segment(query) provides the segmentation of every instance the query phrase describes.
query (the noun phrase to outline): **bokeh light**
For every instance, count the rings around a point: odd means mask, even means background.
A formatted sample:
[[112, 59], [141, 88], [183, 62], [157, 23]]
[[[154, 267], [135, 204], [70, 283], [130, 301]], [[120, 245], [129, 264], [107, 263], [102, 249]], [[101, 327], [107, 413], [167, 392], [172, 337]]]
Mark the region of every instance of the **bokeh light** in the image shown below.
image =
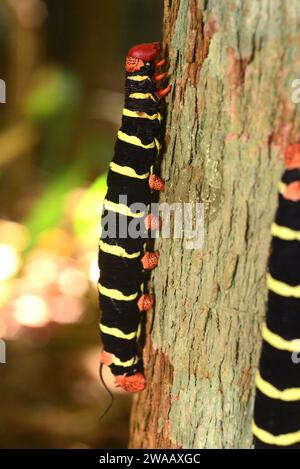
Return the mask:
[[14, 276], [18, 272], [20, 265], [20, 257], [18, 253], [14, 247], [8, 244], [0, 244], [0, 281], [2, 282]]
[[32, 327], [41, 327], [47, 324], [51, 316], [47, 304], [43, 298], [39, 296], [27, 294], [20, 297], [15, 300], [14, 305], [14, 311], [13, 315], [16, 320], [22, 325]]

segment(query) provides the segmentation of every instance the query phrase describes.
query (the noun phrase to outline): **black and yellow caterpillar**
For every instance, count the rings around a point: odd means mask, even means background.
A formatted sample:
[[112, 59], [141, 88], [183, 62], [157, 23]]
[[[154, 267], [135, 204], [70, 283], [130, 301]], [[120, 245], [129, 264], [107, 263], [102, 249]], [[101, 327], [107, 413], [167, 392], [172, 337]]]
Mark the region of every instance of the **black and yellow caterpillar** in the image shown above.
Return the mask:
[[[100, 306], [102, 313], [100, 328], [104, 348], [100, 362], [109, 366], [116, 379], [116, 384], [129, 392], [142, 391], [146, 384], [143, 372], [143, 366], [139, 346], [141, 312], [150, 309], [153, 304], [152, 297], [146, 293], [143, 284], [145, 269], [150, 269], [156, 266], [158, 261], [158, 253], [145, 251], [149, 230], [157, 227], [159, 221], [148, 212], [154, 190], [161, 190], [164, 182], [153, 173], [160, 146], [159, 140], [161, 116], [159, 109], [159, 99], [166, 95], [171, 87], [156, 90], [156, 83], [166, 77], [166, 73], [154, 74], [155, 70], [164, 64], [165, 60], [155, 61], [160, 51], [159, 43], [137, 45], [129, 50], [126, 61], [125, 105], [123, 111], [122, 122], [118, 134], [113, 158], [109, 166], [107, 181], [108, 190], [105, 198], [102, 219], [102, 232], [99, 245], [99, 260], [100, 276], [98, 285]], [[128, 230], [132, 223], [140, 223], [140, 232], [137, 237]], [[143, 204], [144, 209], [134, 209], [132, 204]]]
[[279, 187], [279, 203], [275, 220], [271, 228], [272, 242], [267, 279], [268, 291], [268, 306], [266, 320], [263, 326], [263, 343], [259, 369], [256, 378], [256, 395], [253, 426], [255, 448], [300, 448], [300, 365], [293, 360], [292, 354], [300, 351], [300, 144], [293, 144], [288, 146], [285, 152], [285, 159], [286, 169]]

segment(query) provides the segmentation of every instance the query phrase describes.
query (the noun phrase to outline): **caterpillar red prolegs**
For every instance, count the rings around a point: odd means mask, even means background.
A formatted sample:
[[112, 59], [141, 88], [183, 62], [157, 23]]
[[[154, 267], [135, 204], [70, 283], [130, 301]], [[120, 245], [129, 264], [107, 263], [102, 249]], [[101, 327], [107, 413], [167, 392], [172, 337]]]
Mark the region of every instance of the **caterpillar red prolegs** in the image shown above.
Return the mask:
[[130, 49], [126, 58], [125, 102], [121, 126], [118, 132], [113, 158], [109, 166], [107, 181], [108, 190], [105, 198], [102, 219], [102, 231], [99, 244], [99, 262], [100, 276], [98, 285], [100, 306], [102, 313], [100, 328], [104, 350], [101, 357], [101, 362], [109, 366], [115, 378], [116, 384], [129, 392], [143, 391], [146, 384], [143, 372], [143, 367], [139, 344], [141, 325], [141, 314], [153, 307], [153, 299], [146, 291], [144, 284], [145, 270], [154, 268], [158, 262], [158, 253], [146, 250], [148, 234], [150, 230], [158, 227], [158, 220], [147, 210], [153, 198], [154, 191], [162, 190], [164, 183], [154, 172], [159, 149], [161, 115], [159, 111], [159, 100], [169, 92], [170, 86], [157, 90], [156, 83], [165, 78], [165, 73], [156, 74], [155, 70], [164, 65], [165, 60], [157, 60], [161, 49], [158, 43], [139, 44]]
[[272, 241], [267, 280], [268, 290], [268, 306], [266, 319], [263, 329], [263, 343], [259, 369], [256, 379], [256, 395], [253, 428], [256, 448], [300, 448], [300, 364], [293, 360], [292, 352], [300, 352], [300, 144], [294, 144], [287, 147], [285, 154], [285, 160], [286, 170], [279, 185], [279, 203], [276, 217], [271, 229]]

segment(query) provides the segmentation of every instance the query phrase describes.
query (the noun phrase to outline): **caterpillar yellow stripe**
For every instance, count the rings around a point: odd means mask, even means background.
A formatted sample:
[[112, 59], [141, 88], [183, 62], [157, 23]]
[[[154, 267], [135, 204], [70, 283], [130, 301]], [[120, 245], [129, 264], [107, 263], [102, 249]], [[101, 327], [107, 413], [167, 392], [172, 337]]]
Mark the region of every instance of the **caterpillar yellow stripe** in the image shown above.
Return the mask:
[[136, 292], [130, 295], [125, 295], [120, 291], [116, 289], [112, 289], [104, 287], [104, 286], [99, 283], [98, 284], [98, 289], [101, 294], [110, 298], [121, 301], [131, 301], [137, 298], [138, 294], [138, 292]]
[[133, 259], [138, 257], [141, 255], [141, 251], [139, 251], [132, 253], [128, 253], [123, 247], [115, 245], [111, 245], [106, 243], [101, 240], [100, 239], [99, 246], [100, 250], [109, 254], [116, 255], [114, 256], [122, 257], [130, 259]]
[[104, 333], [120, 339], [130, 340], [134, 339], [137, 335], [137, 331], [136, 331], [126, 334], [118, 328], [105, 326], [104, 324], [99, 324], [100, 330]]
[[138, 174], [133, 168], [126, 166], [121, 166], [113, 162], [111, 162], [109, 166], [112, 171], [125, 176], [140, 179], [146, 179], [148, 178], [150, 173], [149, 172], [142, 174]]
[[160, 143], [158, 140], [158, 139], [155, 138], [154, 141], [155, 141], [155, 145], [157, 149], [158, 153], [159, 152], [161, 148], [161, 144]]
[[262, 329], [262, 333], [263, 339], [273, 347], [279, 350], [282, 350], [292, 352], [300, 352], [300, 339], [287, 340], [278, 335], [274, 333], [269, 329], [268, 328], [266, 324], [264, 324]]
[[287, 227], [278, 225], [274, 222], [271, 227], [271, 234], [274, 236], [283, 240], [291, 241], [295, 240], [300, 241], [300, 231], [293, 230]]
[[278, 185], [278, 190], [280, 194], [284, 196], [284, 192], [286, 188], [286, 184], [281, 181], [280, 181]]
[[156, 119], [160, 122], [162, 118], [160, 113], [156, 113], [152, 115], [150, 115], [145, 112], [143, 112], [133, 111], [126, 108], [124, 108], [123, 111], [123, 115], [128, 117], [141, 118], [152, 120], [156, 120]]
[[105, 209], [118, 213], [122, 215], [131, 217], [136, 218], [141, 218], [145, 216], [145, 212], [141, 212], [137, 213], [132, 212], [129, 207], [124, 204], [118, 204], [113, 202], [106, 199], [105, 199], [103, 204]]
[[147, 80], [151, 81], [150, 77], [146, 75], [145, 76], [141, 75], [135, 75], [137, 76], [127, 77], [127, 79], [132, 81], [136, 81], [138, 82]]
[[300, 298], [300, 285], [295, 286], [291, 286], [275, 279], [269, 274], [267, 276], [267, 285], [269, 289], [270, 290], [275, 293], [281, 296], [285, 297], [289, 297]]
[[118, 132], [118, 139], [127, 143], [137, 146], [147, 149], [151, 149], [156, 147], [155, 141], [154, 141], [149, 144], [144, 145], [138, 137], [132, 135], [128, 135], [120, 130]]
[[133, 357], [130, 359], [126, 361], [121, 361], [118, 357], [114, 356], [113, 359], [113, 364], [117, 366], [128, 367], [129, 367], [137, 363], [138, 362], [138, 358], [137, 356]]
[[253, 421], [252, 428], [253, 434], [260, 440], [265, 443], [270, 445], [287, 446], [292, 445], [300, 441], [300, 430], [292, 433], [274, 435], [260, 428]]
[[129, 96], [129, 98], [138, 99], [151, 99], [155, 102], [157, 102], [157, 99], [150, 93], [140, 93], [136, 92], [138, 93], [131, 93]]
[[259, 372], [258, 372], [256, 376], [256, 386], [262, 393], [270, 398], [289, 402], [296, 401], [300, 400], [300, 388], [287, 388], [283, 390], [280, 390], [267, 381], [263, 379]]

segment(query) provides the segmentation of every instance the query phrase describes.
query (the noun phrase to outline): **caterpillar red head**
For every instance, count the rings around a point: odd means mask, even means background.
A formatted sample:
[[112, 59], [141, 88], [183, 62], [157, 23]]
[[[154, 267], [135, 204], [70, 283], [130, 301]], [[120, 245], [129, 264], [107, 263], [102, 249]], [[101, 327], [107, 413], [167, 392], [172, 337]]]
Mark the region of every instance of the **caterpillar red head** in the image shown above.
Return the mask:
[[157, 42], [153, 42], [151, 43], [146, 43], [137, 45], [133, 47], [129, 50], [126, 58], [125, 67], [127, 72], [132, 73], [138, 71], [145, 66], [147, 62], [151, 63], [159, 55], [160, 51], [160, 44]]

